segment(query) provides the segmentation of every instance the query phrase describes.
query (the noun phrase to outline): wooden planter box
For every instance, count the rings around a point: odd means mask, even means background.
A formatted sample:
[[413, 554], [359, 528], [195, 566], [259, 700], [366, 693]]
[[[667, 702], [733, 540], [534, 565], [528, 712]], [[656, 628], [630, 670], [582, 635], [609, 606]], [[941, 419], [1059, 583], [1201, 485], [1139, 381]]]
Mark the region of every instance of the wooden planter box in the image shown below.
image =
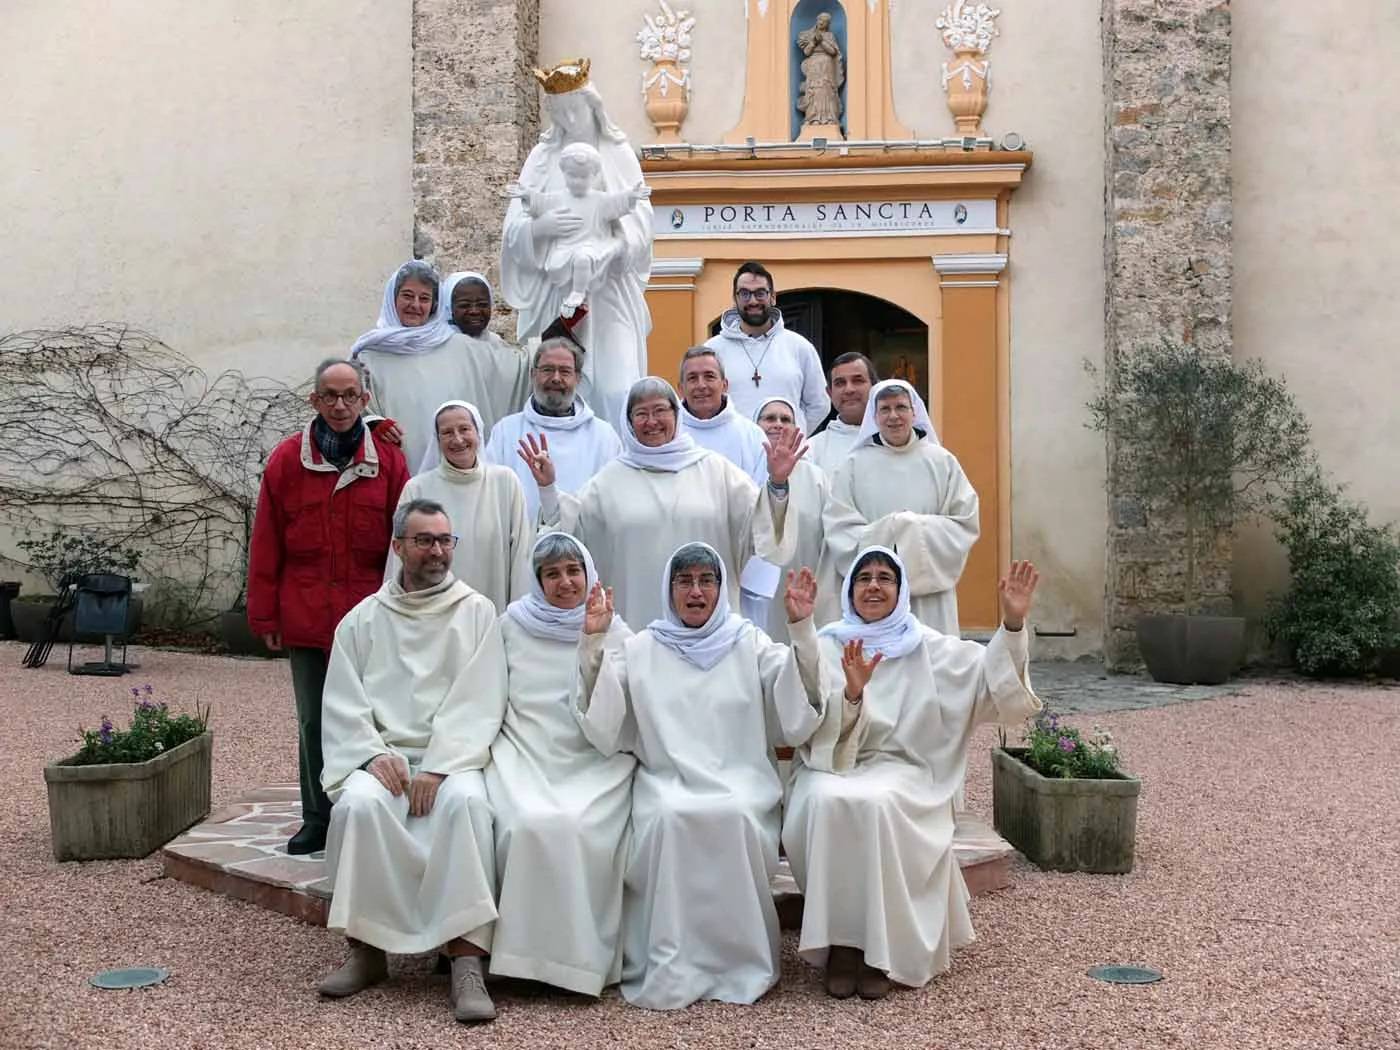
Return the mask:
[[994, 828], [1036, 865], [1048, 870], [1105, 873], [1128, 873], [1134, 864], [1136, 809], [1142, 781], [1132, 777], [1117, 779], [1065, 779], [1044, 777], [1020, 759], [1027, 749], [1020, 748], [992, 749]]
[[77, 766], [55, 763], [45, 766], [53, 853], [58, 861], [144, 857], [203, 818], [210, 812], [212, 764], [212, 733], [207, 732], [147, 762]]

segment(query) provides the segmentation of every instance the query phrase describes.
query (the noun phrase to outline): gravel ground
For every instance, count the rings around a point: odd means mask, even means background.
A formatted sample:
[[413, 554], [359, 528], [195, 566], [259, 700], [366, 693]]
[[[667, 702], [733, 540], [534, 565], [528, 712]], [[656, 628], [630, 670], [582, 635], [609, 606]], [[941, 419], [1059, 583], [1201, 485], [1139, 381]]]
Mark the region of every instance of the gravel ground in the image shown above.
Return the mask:
[[[313, 985], [342, 955], [342, 941], [325, 931], [160, 877], [158, 860], [57, 865], [50, 856], [42, 765], [70, 751], [76, 726], [126, 716], [125, 688], [149, 681], [169, 701], [215, 705], [215, 806], [243, 787], [295, 778], [294, 720], [286, 664], [135, 650], [144, 668], [123, 680], [68, 677], [58, 659], [42, 672], [19, 669], [22, 646], [0, 642], [0, 718], [8, 728], [0, 768], [9, 798], [0, 811], [0, 877], [5, 905], [0, 927], [0, 1047], [425, 1047], [445, 1044], [486, 1046], [859, 1047], [1247, 1048], [1400, 1047], [1400, 779], [1400, 690], [1378, 686], [1249, 685], [1239, 696], [1101, 717], [1146, 785], [1139, 811], [1137, 871], [1124, 877], [1045, 874], [1022, 864], [1011, 888], [973, 902], [978, 941], [957, 955], [951, 974], [877, 1004], [828, 1001], [815, 974], [795, 959], [795, 935], [786, 935], [782, 985], [754, 1007], [703, 1004], [669, 1015], [629, 1008], [614, 996], [598, 1002], [511, 986], [497, 988], [499, 1020], [479, 1030], [457, 1026], [447, 1010], [445, 977], [430, 977], [427, 957], [396, 959], [392, 981], [347, 1002], [321, 1002]], [[162, 965], [173, 973], [165, 986], [136, 992], [101, 992], [84, 983], [97, 970], [125, 965]], [[1167, 974], [1155, 987], [1114, 987], [1087, 979], [1087, 968], [1105, 962], [1152, 965]], [[977, 739], [967, 793], [973, 810], [989, 815], [991, 729]]]

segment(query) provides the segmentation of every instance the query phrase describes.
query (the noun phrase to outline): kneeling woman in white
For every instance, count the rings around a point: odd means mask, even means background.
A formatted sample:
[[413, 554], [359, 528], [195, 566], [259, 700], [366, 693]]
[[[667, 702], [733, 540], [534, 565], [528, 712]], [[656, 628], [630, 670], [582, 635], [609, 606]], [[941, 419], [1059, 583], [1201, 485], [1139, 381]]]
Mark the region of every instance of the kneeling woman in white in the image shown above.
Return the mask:
[[[600, 755], [583, 734], [571, 700], [587, 595], [597, 579], [590, 553], [574, 536], [550, 532], [535, 542], [532, 555], [533, 591], [512, 603], [500, 621], [508, 673], [508, 702], [502, 731], [493, 744], [485, 781], [495, 815], [496, 859], [500, 896], [491, 959], [491, 973], [539, 981], [594, 997], [620, 977], [621, 957], [619, 935], [634, 759], [630, 754]], [[602, 637], [605, 651], [616, 652], [631, 633], [620, 618], [614, 618]]]
[[[418, 473], [407, 482], [400, 497], [400, 507], [415, 499], [428, 499], [444, 505], [458, 535], [452, 555], [452, 572], [456, 577], [489, 599], [500, 614], [511, 601], [530, 592], [530, 550], [536, 533], [527, 518], [524, 491], [511, 469], [485, 462], [480, 453], [486, 439], [481, 413], [471, 403], [453, 400], [441, 404], [433, 415], [432, 428], [436, 441], [422, 461]], [[386, 564], [386, 580], [396, 579], [401, 564], [392, 549]]]
[[891, 980], [918, 988], [949, 967], [951, 951], [973, 940], [965, 887], [953, 850], [953, 794], [962, 781], [973, 727], [982, 722], [1018, 723], [1041, 708], [1027, 676], [1028, 650], [1024, 622], [1039, 577], [1030, 562], [1016, 562], [1000, 583], [1002, 626], [987, 645], [952, 638], [920, 624], [910, 611], [908, 574], [900, 558], [888, 549], [872, 546], [856, 557], [842, 594], [843, 619], [822, 629], [822, 660], [828, 671], [843, 670], [844, 691], [828, 696], [827, 718], [808, 744], [797, 752], [783, 829], [783, 843], [805, 900], [799, 952], [808, 963], [827, 966], [827, 990], [835, 996], [883, 997]]
[[821, 722], [823, 693], [811, 614], [817, 588], [808, 569], [790, 578], [786, 599], [793, 649], [772, 642], [752, 624], [729, 612], [725, 568], [713, 547], [692, 542], [672, 554], [661, 580], [663, 617], [624, 643], [621, 655], [604, 654], [604, 639], [612, 618], [612, 595], [596, 586], [590, 596], [580, 659], [582, 693], [578, 703], [591, 737], [604, 754], [631, 749], [639, 762], [633, 786], [632, 830], [623, 901], [623, 995], [630, 1003], [653, 1009], [678, 1009], [703, 998], [750, 1004], [771, 988], [779, 976], [779, 925], [768, 881], [776, 870], [781, 792], [773, 746], [803, 743]]

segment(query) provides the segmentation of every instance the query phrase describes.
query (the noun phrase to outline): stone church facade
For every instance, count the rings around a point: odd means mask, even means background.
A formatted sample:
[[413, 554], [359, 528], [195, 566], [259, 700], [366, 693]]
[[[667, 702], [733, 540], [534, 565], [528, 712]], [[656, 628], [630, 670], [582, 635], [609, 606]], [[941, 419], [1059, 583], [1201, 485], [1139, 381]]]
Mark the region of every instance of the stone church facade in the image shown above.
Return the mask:
[[[752, 256], [768, 263], [797, 324], [817, 334], [825, 357], [856, 348], [923, 385], [943, 441], [962, 459], [983, 498], [983, 533], [959, 597], [967, 630], [992, 626], [996, 572], [1012, 557], [1035, 559], [1048, 573], [1039, 620], [1042, 654], [1132, 660], [1135, 615], [1180, 605], [1179, 549], [1146, 539], [1144, 510], [1118, 492], [1102, 440], [1084, 427], [1091, 383], [1082, 366], [1165, 335], [1208, 353], [1257, 358], [1288, 379], [1313, 422], [1323, 462], [1384, 518], [1400, 517], [1387, 449], [1400, 435], [1393, 399], [1400, 227], [1382, 147], [1395, 136], [1377, 102], [1400, 89], [1387, 57], [1400, 39], [1400, 18], [1379, 2], [1353, 5], [1345, 22], [1314, 5], [1233, 4], [1202, 0], [1003, 0], [998, 11], [936, 0], [638, 0], [593, 4], [548, 0], [307, 3], [275, 17], [229, 2], [168, 4], [123, 23], [94, 0], [81, 0], [90, 44], [23, 13], [0, 15], [23, 92], [14, 144], [35, 163], [0, 186], [20, 229], [0, 296], [7, 329], [118, 316], [150, 328], [200, 362], [291, 377], [371, 324], [384, 274], [409, 254], [497, 276], [504, 193], [541, 129], [534, 66], [586, 55], [611, 115], [640, 150], [659, 225], [651, 285], [651, 370], [669, 377], [684, 347], [703, 340], [726, 302], [734, 264]], [[802, 130], [791, 110], [801, 74], [794, 40], [825, 10], [844, 45], [841, 126]], [[1284, 579], [1279, 551], [1266, 534], [1246, 529], [1205, 573], [1212, 604], [1257, 614]], [[112, 112], [92, 149], [68, 153], [43, 113], [78, 113], [83, 105]], [[65, 308], [24, 291], [31, 273], [50, 275]], [[948, 21], [963, 18], [986, 38], [949, 47]], [[149, 58], [144, 72], [109, 59], [125, 52]]]

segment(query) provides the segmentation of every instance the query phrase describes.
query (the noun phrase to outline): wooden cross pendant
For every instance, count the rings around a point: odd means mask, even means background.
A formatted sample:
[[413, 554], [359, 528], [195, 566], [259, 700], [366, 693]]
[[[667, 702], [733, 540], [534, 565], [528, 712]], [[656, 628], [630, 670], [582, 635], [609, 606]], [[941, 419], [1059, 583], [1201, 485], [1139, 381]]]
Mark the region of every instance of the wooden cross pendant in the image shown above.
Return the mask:
[[761, 384], [762, 377], [756, 367], [751, 378], [755, 386], [757, 387]]

